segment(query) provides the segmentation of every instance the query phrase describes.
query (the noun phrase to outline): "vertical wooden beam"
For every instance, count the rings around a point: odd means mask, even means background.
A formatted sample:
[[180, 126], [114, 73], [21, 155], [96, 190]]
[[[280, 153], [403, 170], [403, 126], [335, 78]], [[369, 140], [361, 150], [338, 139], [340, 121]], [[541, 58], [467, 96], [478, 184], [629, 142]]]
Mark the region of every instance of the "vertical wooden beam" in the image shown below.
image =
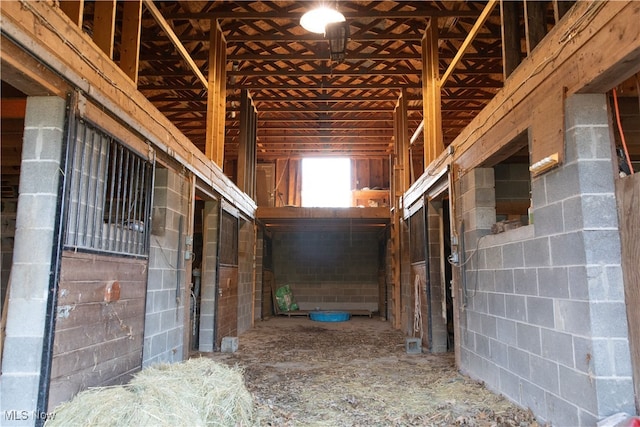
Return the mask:
[[573, 5], [576, 1], [553, 0], [553, 4], [554, 14], [555, 23], [557, 24]]
[[209, 64], [208, 81], [207, 122], [205, 152], [206, 156], [220, 166], [224, 163], [224, 132], [226, 108], [226, 42], [223, 36], [222, 31], [216, 20], [211, 20], [210, 31]]
[[422, 61], [423, 65], [422, 76], [422, 81], [424, 128], [424, 165], [425, 169], [430, 165], [444, 149], [442, 133], [441, 102], [441, 85], [439, 76], [438, 31], [437, 18], [432, 17], [422, 40]]
[[124, 2], [123, 9], [122, 36], [120, 54], [120, 62], [119, 66], [132, 81], [137, 85], [138, 79], [139, 58], [141, 26], [142, 4], [142, 0], [130, 0]]
[[93, 39], [96, 44], [109, 58], [113, 59], [113, 52], [115, 28], [116, 6], [116, 0], [95, 1], [94, 18]]
[[84, 0], [63, 0], [59, 2], [61, 10], [74, 22], [77, 26], [82, 27], [83, 20]]
[[238, 163], [237, 182], [239, 189], [244, 192], [255, 200], [255, 180], [256, 158], [256, 123], [257, 125], [255, 107], [247, 89], [242, 89], [241, 94], [240, 117], [239, 151], [238, 156]]
[[525, 19], [527, 54], [530, 55], [533, 50], [545, 36], [547, 32], [546, 25], [546, 19], [545, 15], [547, 3], [539, 0], [525, 0]]
[[521, 7], [521, 3], [517, 1], [507, 0], [501, 0], [501, 19], [502, 23], [501, 27], [502, 39], [503, 69], [503, 76], [505, 81], [521, 62], [522, 58], [521, 51], [521, 30], [519, 18], [519, 11]]

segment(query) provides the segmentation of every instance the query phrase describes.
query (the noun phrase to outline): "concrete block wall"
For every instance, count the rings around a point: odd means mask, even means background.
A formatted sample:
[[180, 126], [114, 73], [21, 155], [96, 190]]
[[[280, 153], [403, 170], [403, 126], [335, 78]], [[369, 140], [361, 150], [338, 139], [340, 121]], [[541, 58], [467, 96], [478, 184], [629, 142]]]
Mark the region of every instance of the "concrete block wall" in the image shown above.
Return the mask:
[[215, 310], [217, 294], [216, 283], [217, 278], [218, 256], [218, 234], [220, 218], [219, 217], [220, 212], [219, 201], [206, 201], [203, 212], [203, 258], [201, 272], [201, 297], [200, 314], [199, 337], [199, 350], [203, 352], [213, 352], [215, 349]]
[[540, 418], [558, 426], [593, 426], [600, 419], [619, 411], [634, 412], [633, 391], [620, 259], [620, 252], [606, 102], [605, 95], [573, 95], [566, 103], [565, 164], [532, 181], [534, 224], [497, 235], [485, 236], [492, 222], [490, 206], [464, 204], [476, 194], [492, 187], [493, 169], [476, 169], [461, 179], [462, 216], [465, 220], [466, 282], [461, 301], [466, 302], [460, 313], [461, 369], [522, 406], [528, 407]]
[[[149, 268], [147, 290], [143, 358], [143, 367], [158, 363], [171, 363], [183, 360], [185, 307], [189, 308], [190, 300], [185, 297], [185, 285], [192, 281], [186, 278], [184, 254], [189, 212], [190, 183], [188, 178], [172, 170], [158, 167], [155, 173], [155, 182], [153, 208], [153, 229], [150, 241]], [[182, 218], [183, 236], [179, 239], [179, 230], [180, 218]], [[183, 243], [183, 247], [178, 252], [178, 239]], [[179, 271], [177, 268], [179, 252], [181, 256]]]
[[301, 309], [363, 309], [378, 310], [378, 240], [376, 232], [356, 232], [350, 233], [305, 231], [307, 232], [276, 232], [273, 236], [273, 261], [276, 287], [289, 284]]
[[[0, 383], [0, 425], [35, 425], [39, 386], [41, 378], [41, 359], [45, 337], [45, 327], [54, 242], [55, 221], [58, 208], [58, 195], [66, 110], [64, 99], [53, 97], [28, 97], [27, 102], [16, 223], [12, 271], [9, 285], [10, 290]], [[11, 419], [16, 410], [19, 419]], [[22, 411], [28, 415], [22, 420]]]
[[240, 227], [238, 237], [239, 241], [238, 250], [238, 314], [237, 333], [240, 334], [250, 328], [254, 322], [252, 320], [254, 304], [254, 250], [255, 232], [253, 222], [242, 219], [240, 219]]

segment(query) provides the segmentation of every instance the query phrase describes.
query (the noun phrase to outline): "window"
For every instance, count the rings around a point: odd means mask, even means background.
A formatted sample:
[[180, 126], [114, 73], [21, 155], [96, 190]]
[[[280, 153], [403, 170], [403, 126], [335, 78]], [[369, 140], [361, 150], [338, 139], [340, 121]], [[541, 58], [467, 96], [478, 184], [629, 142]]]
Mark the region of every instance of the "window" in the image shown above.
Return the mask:
[[78, 120], [69, 148], [69, 162], [66, 173], [67, 179], [66, 189], [67, 211], [64, 243], [66, 249], [80, 249], [130, 255], [147, 255], [152, 190], [153, 164], [135, 153], [109, 135], [84, 120]]
[[302, 193], [301, 195], [303, 207], [347, 207], [351, 206], [351, 163], [349, 158], [306, 158], [302, 160]]

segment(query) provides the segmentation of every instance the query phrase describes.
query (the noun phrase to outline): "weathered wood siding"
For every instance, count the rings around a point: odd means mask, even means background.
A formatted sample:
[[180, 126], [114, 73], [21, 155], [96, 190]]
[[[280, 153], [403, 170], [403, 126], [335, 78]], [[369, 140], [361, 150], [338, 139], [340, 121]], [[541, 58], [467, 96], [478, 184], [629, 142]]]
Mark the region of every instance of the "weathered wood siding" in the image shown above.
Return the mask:
[[218, 316], [217, 321], [216, 346], [220, 348], [223, 337], [230, 337], [237, 336], [238, 308], [238, 266], [220, 265], [219, 270]]
[[[64, 252], [62, 260], [58, 299], [49, 402], [49, 408], [53, 408], [62, 401], [68, 400], [80, 391], [90, 387], [124, 383], [129, 380], [130, 376], [141, 368], [147, 271], [147, 260], [70, 252]], [[105, 287], [116, 280], [120, 287], [119, 299], [109, 303], [105, 303]]]
[[616, 195], [618, 202], [618, 213], [620, 224], [624, 280], [625, 284], [625, 295], [629, 333], [634, 384], [636, 409], [640, 411], [640, 272], [637, 265], [640, 258], [640, 174], [636, 174], [616, 181]]

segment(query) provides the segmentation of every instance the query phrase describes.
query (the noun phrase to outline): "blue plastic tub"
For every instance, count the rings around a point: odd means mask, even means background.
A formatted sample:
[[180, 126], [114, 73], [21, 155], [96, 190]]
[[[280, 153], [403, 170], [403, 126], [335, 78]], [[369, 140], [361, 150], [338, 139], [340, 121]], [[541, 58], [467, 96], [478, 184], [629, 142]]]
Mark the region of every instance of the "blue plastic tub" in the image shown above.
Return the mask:
[[309, 314], [310, 319], [314, 321], [325, 322], [341, 322], [350, 320], [350, 315], [348, 312], [338, 311], [311, 311]]

